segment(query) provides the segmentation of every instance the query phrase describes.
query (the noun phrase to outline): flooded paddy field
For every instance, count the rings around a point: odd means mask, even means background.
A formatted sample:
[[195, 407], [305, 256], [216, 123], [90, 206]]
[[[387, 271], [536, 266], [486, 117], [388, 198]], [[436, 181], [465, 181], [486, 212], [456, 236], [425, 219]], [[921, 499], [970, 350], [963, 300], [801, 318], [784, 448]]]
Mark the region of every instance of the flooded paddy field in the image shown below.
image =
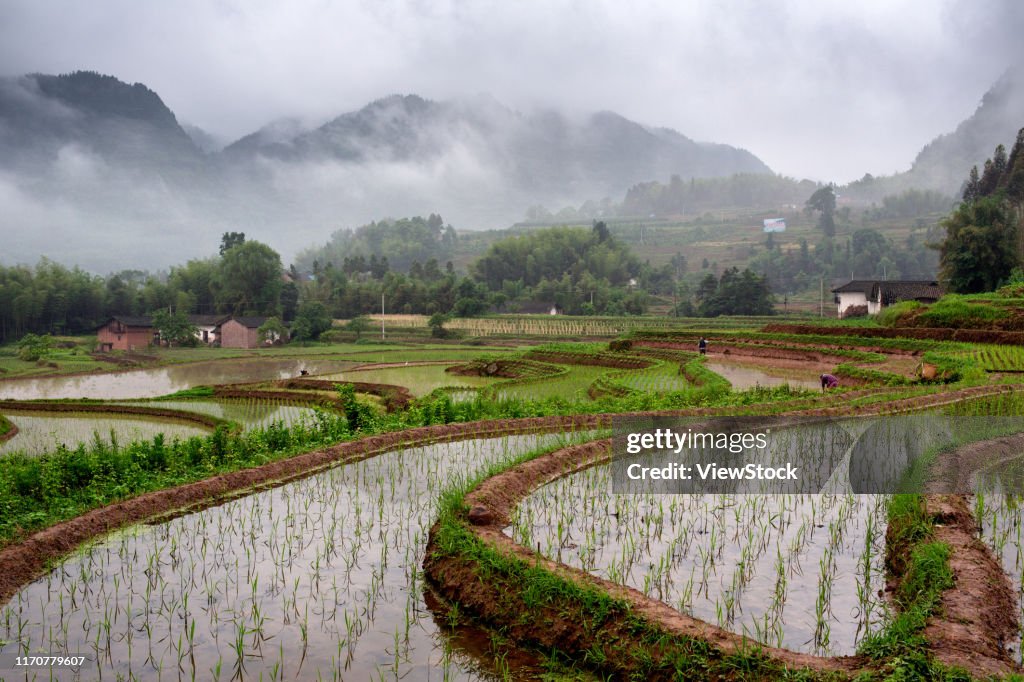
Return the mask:
[[0, 444], [0, 455], [16, 452], [35, 455], [55, 450], [61, 445], [73, 449], [80, 443], [90, 443], [98, 440], [110, 444], [112, 436], [121, 444], [142, 440], [150, 440], [162, 433], [168, 440], [209, 434], [209, 430], [193, 423], [184, 423], [166, 419], [125, 415], [89, 413], [35, 413], [18, 411], [4, 414], [19, 429], [14, 437]]
[[481, 679], [473, 659], [451, 655], [440, 625], [423, 600], [421, 570], [424, 548], [442, 490], [513, 456], [558, 441], [558, 437], [532, 435], [449, 443], [390, 452], [164, 523], [132, 527], [77, 551], [44, 577], [25, 587], [0, 610], [0, 656], [18, 652], [83, 653], [91, 659], [81, 670], [81, 679], [136, 679], [379, 679]]
[[355, 365], [354, 362], [317, 358], [287, 359], [257, 358], [212, 361], [178, 365], [163, 368], [76, 376], [0, 381], [0, 399], [20, 400], [85, 398], [119, 400], [157, 397], [201, 385], [248, 383], [297, 377], [303, 369], [311, 375], [339, 372]]
[[727, 361], [716, 359], [705, 362], [706, 368], [720, 375], [729, 381], [735, 390], [745, 390], [759, 386], [763, 387], [778, 386], [785, 384], [795, 388], [816, 389], [820, 390], [821, 385], [817, 374], [809, 377], [809, 373], [781, 370], [773, 372], [763, 367], [756, 367], [732, 361]]
[[449, 386], [480, 387], [491, 385], [500, 380], [489, 377], [465, 376], [446, 372], [448, 364], [411, 364], [398, 366], [364, 369], [354, 368], [343, 372], [322, 376], [316, 378], [328, 380], [391, 384], [405, 386], [416, 398], [425, 395], [438, 388]]
[[769, 645], [820, 655], [853, 654], [859, 641], [882, 626], [888, 607], [879, 594], [885, 584], [884, 550], [886, 497], [874, 495], [702, 495], [612, 494], [611, 467], [603, 464], [556, 481], [534, 492], [519, 507], [509, 531], [515, 540], [551, 558], [639, 590], [693, 616]]
[[250, 400], [198, 400], [126, 401], [115, 403], [122, 405], [163, 408], [203, 414], [238, 423], [246, 430], [266, 427], [279, 421], [287, 426], [303, 420], [310, 423], [315, 413], [313, 408], [291, 404], [271, 399], [255, 398]]

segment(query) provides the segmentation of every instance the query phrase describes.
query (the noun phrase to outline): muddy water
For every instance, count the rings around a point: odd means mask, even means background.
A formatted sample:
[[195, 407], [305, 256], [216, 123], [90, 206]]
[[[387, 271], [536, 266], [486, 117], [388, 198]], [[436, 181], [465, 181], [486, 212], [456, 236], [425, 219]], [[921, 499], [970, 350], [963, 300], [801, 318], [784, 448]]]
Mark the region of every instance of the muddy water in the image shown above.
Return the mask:
[[759, 369], [716, 359], [712, 361], [707, 361], [705, 367], [729, 380], [735, 390], [746, 390], [757, 386], [766, 387], [787, 384], [793, 388], [820, 389], [820, 381], [815, 373], [814, 377], [798, 375], [786, 376], [782, 373], [776, 374], [771, 374]]
[[96, 439], [109, 443], [113, 432], [118, 443], [123, 444], [140, 440], [150, 440], [158, 434], [163, 433], [168, 440], [209, 434], [209, 430], [197, 425], [158, 419], [90, 413], [75, 414], [71, 413], [35, 413], [14, 412], [3, 415], [18, 427], [18, 431], [14, 437], [0, 444], [0, 454], [19, 452], [34, 455], [56, 450], [58, 444], [74, 449], [79, 443], [90, 442]]
[[[1024, 663], [1024, 597], [1024, 496], [1017, 494], [988, 493], [974, 495], [972, 499], [974, 515], [979, 525], [981, 539], [993, 550], [1017, 595], [1019, 628], [1016, 638], [1007, 644], [1007, 648], [1017, 663]], [[983, 482], [990, 486], [997, 482], [982, 476]]]
[[852, 654], [865, 634], [880, 628], [887, 606], [877, 595], [884, 586], [885, 504], [881, 495], [613, 495], [609, 465], [592, 468], [545, 486], [523, 501], [509, 533], [520, 543], [539, 548], [548, 557], [635, 588], [690, 615], [767, 644], [820, 655]]
[[347, 369], [357, 363], [309, 358], [311, 359], [249, 359], [225, 360], [185, 364], [162, 368], [79, 376], [0, 381], [0, 399], [30, 400], [35, 399], [90, 398], [101, 399], [127, 399], [156, 397], [200, 385], [255, 382], [297, 377], [304, 368], [311, 375], [334, 373]]
[[69, 557], [47, 575], [26, 587], [0, 609], [0, 662], [22, 647], [54, 654], [81, 652], [92, 659], [82, 670], [82, 679], [104, 678], [179, 679], [230, 679], [237, 673], [247, 679], [405, 679], [409, 680], [482, 679], [475, 660], [450, 653], [441, 625], [425, 604], [421, 581], [423, 553], [441, 490], [489, 465], [556, 439], [534, 435], [443, 444], [388, 453], [154, 526], [136, 526]]

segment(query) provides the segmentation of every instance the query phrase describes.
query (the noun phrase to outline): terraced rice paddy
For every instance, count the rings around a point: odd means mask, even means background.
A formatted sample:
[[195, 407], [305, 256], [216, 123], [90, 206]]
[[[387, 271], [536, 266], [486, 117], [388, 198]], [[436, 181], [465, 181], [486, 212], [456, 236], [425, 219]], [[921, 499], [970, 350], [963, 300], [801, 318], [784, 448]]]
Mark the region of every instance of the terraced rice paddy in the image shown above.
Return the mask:
[[303, 369], [312, 374], [335, 373], [353, 366], [352, 362], [318, 358], [298, 359], [258, 358], [260, 359], [228, 360], [187, 364], [155, 369], [66, 377], [16, 380], [0, 382], [0, 399], [16, 400], [98, 398], [113, 400], [125, 400], [157, 397], [201, 385], [255, 382], [297, 377]]
[[122, 415], [98, 415], [94, 413], [31, 413], [18, 411], [4, 415], [19, 428], [14, 437], [0, 444], [0, 455], [17, 452], [33, 455], [55, 450], [60, 445], [73, 449], [80, 443], [92, 442], [96, 439], [110, 443], [112, 433], [121, 445], [136, 440], [152, 440], [154, 436], [163, 433], [167, 439], [184, 438], [205, 434], [210, 432], [198, 425], [151, 418]]
[[696, 617], [768, 644], [823, 655], [850, 654], [865, 635], [879, 628], [888, 608], [877, 592], [884, 587], [885, 497], [869, 495], [613, 495], [609, 465], [595, 467], [559, 480], [534, 492], [519, 507], [510, 532], [519, 543], [538, 548], [544, 555], [639, 590]]
[[550, 378], [537, 381], [527, 381], [512, 383], [506, 386], [500, 385], [488, 392], [497, 399], [513, 398], [528, 399], [537, 399], [556, 398], [588, 400], [587, 390], [596, 380], [609, 371], [607, 367], [572, 365], [566, 365], [567, 372]]
[[419, 397], [425, 395], [438, 388], [449, 386], [479, 387], [491, 385], [499, 380], [487, 377], [462, 376], [446, 372], [447, 364], [439, 364], [421, 365], [411, 364], [402, 366], [365, 369], [355, 369], [345, 372], [315, 377], [319, 379], [332, 380], [340, 382], [346, 381], [389, 384], [404, 386], [415, 396]]
[[679, 371], [677, 363], [665, 362], [640, 370], [611, 375], [615, 382], [638, 391], [646, 391], [669, 392], [686, 390], [690, 385]]
[[277, 422], [289, 425], [302, 420], [310, 422], [314, 415], [314, 410], [309, 407], [294, 405], [279, 401], [261, 398], [249, 400], [192, 400], [144, 402], [123, 402], [117, 404], [162, 408], [204, 414], [239, 423], [246, 430], [265, 427]]
[[452, 656], [430, 611], [424, 605], [420, 565], [441, 490], [507, 458], [556, 440], [555, 436], [520, 436], [434, 445], [388, 453], [157, 525], [133, 527], [74, 553], [43, 578], [25, 587], [0, 612], [0, 656], [17, 652], [86, 653], [92, 660], [82, 670], [83, 679], [102, 678], [191, 679], [479, 679], [471, 662]]
[[735, 390], [744, 390], [757, 387], [779, 386], [785, 384], [795, 388], [820, 389], [820, 383], [818, 379], [804, 378], [797, 376], [786, 376], [782, 373], [775, 374], [756, 368], [717, 359], [706, 362], [706, 368], [722, 376], [730, 382]]
[[1024, 663], [1024, 648], [1021, 643], [1024, 638], [1024, 536], [1024, 496], [1003, 494], [979, 494], [974, 496], [974, 515], [981, 529], [980, 537], [992, 549], [1010, 580], [1017, 598], [1020, 627], [1016, 640], [1010, 643], [1016, 661]]

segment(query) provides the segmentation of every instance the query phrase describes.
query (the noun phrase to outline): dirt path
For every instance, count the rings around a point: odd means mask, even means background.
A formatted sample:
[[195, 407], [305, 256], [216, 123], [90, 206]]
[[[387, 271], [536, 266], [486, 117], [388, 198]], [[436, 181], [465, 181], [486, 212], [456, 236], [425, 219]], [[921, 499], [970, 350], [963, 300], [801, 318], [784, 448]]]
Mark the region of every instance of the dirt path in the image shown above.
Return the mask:
[[1021, 672], [1006, 650], [1006, 645], [1017, 630], [1017, 603], [1009, 579], [991, 550], [977, 536], [978, 528], [964, 495], [926, 495], [926, 509], [936, 520], [935, 539], [949, 545], [952, 550], [949, 561], [954, 577], [954, 588], [943, 592], [939, 614], [930, 619], [923, 633], [936, 659], [948, 666], [963, 667], [978, 676], [1003, 676]]
[[981, 470], [987, 467], [1001, 464], [1019, 458], [1024, 450], [1024, 432], [1003, 437], [970, 443], [955, 449], [939, 453], [933, 463], [924, 487], [924, 493], [949, 493], [969, 491], [973, 488], [973, 478]]

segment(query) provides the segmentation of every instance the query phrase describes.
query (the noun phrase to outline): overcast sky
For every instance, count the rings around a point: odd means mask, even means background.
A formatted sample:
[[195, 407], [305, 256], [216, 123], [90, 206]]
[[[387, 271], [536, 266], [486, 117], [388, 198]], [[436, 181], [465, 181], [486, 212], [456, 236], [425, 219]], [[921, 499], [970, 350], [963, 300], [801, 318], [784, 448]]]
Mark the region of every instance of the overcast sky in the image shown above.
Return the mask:
[[317, 123], [391, 93], [416, 93], [436, 100], [485, 91], [518, 110], [550, 105], [573, 113], [609, 109], [645, 124], [671, 127], [692, 138], [743, 146], [785, 175], [843, 182], [862, 176], [905, 170], [923, 144], [970, 115], [989, 86], [1022, 53], [1018, 33], [1024, 26], [1024, 3], [1019, 0], [856, 0], [852, 1], [672, 0], [653, 2], [581, 0], [508, 1], [325, 0], [178, 0], [172, 3], [131, 0], [0, 0], [0, 75], [91, 69], [152, 87], [181, 120], [232, 140], [280, 117], [297, 116]]

